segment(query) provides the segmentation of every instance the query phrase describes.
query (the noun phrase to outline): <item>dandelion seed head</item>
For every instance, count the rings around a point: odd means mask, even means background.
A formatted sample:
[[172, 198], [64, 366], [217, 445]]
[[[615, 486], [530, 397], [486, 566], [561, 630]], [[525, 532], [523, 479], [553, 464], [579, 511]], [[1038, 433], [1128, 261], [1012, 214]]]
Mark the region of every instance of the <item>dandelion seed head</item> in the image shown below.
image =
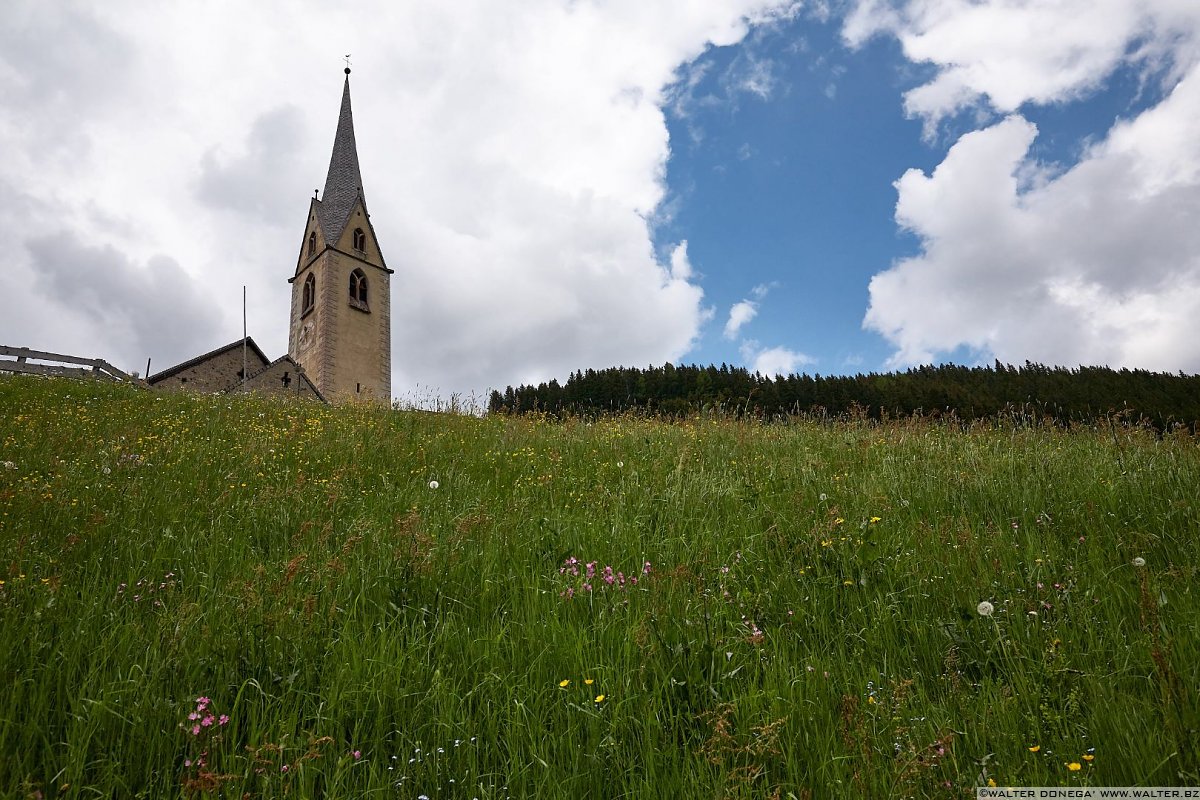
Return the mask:
[[987, 601], [983, 601], [978, 604], [977, 609], [978, 614], [985, 617], [990, 616], [994, 611], [994, 605]]
[[1146, 562], [1144, 558], [1139, 556], [1134, 558], [1131, 563], [1135, 567], [1140, 568], [1145, 566]]
[[437, 490], [441, 484], [436, 480], [431, 480], [428, 485], [431, 490]]

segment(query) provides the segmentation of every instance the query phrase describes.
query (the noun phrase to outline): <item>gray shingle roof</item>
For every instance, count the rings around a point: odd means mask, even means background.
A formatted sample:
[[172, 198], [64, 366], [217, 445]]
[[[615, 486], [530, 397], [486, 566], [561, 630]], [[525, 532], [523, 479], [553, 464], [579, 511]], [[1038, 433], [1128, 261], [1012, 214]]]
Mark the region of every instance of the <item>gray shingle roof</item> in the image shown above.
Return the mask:
[[366, 205], [362, 189], [362, 181], [356, 147], [350, 98], [349, 79], [348, 73], [345, 82], [336, 134], [325, 185], [317, 211], [326, 242], [334, 243], [339, 239], [347, 223], [356, 200], [362, 199], [365, 211]]

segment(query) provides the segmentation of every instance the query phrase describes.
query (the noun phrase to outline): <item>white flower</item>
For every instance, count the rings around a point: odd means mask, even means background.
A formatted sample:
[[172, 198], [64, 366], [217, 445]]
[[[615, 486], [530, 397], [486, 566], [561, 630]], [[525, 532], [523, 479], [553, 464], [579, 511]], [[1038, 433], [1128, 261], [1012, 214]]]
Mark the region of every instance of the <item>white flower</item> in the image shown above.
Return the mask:
[[827, 500], [827, 494], [822, 492], [819, 496], [819, 501], [824, 502]]
[[437, 480], [431, 480], [428, 485], [430, 489], [434, 490], [438, 489], [440, 484]]
[[1133, 566], [1138, 568], [1143, 567], [1147, 564], [1144, 558], [1139, 556], [1134, 558], [1131, 562]]
[[618, 461], [615, 465], [619, 468], [623, 468], [624, 464], [623, 461]]
[[986, 617], [991, 615], [994, 610], [993, 604], [987, 601], [981, 601], [977, 607], [977, 612], [982, 616]]
[[10, 461], [3, 461], [3, 465], [6, 470], [12, 470], [16, 468], [15, 462]]

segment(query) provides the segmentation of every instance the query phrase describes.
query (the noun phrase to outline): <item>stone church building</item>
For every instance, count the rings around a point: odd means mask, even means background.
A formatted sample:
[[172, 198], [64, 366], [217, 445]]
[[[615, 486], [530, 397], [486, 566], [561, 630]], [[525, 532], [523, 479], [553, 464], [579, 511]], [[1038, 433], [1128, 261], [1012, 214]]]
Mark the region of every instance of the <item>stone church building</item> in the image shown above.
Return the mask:
[[346, 75], [332, 154], [322, 195], [311, 199], [295, 271], [291, 279], [291, 306], [287, 355], [271, 362], [251, 339], [239, 340], [148, 377], [147, 382], [155, 388], [208, 392], [233, 392], [245, 390], [309, 397], [327, 401], [370, 400], [389, 403], [391, 395], [390, 277], [393, 272], [386, 266], [366, 205], [354, 134], [349, 83], [350, 68], [345, 68]]

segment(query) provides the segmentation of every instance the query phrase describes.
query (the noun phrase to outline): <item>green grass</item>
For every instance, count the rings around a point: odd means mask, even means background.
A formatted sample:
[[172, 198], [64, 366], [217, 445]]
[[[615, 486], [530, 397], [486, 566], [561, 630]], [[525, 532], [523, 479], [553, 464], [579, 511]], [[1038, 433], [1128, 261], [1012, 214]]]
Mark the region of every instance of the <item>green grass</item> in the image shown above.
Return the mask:
[[[440, 798], [973, 797], [975, 785], [1200, 785], [1199, 453], [1197, 440], [1126, 429], [959, 428], [923, 421], [762, 424], [729, 420], [556, 422], [290, 404], [255, 398], [164, 395], [111, 385], [0, 377], [0, 797], [419, 797]], [[215, 721], [196, 737], [184, 725], [202, 695]], [[563, 562], [598, 562], [590, 593]], [[605, 565], [625, 574], [625, 588], [603, 582]]]

